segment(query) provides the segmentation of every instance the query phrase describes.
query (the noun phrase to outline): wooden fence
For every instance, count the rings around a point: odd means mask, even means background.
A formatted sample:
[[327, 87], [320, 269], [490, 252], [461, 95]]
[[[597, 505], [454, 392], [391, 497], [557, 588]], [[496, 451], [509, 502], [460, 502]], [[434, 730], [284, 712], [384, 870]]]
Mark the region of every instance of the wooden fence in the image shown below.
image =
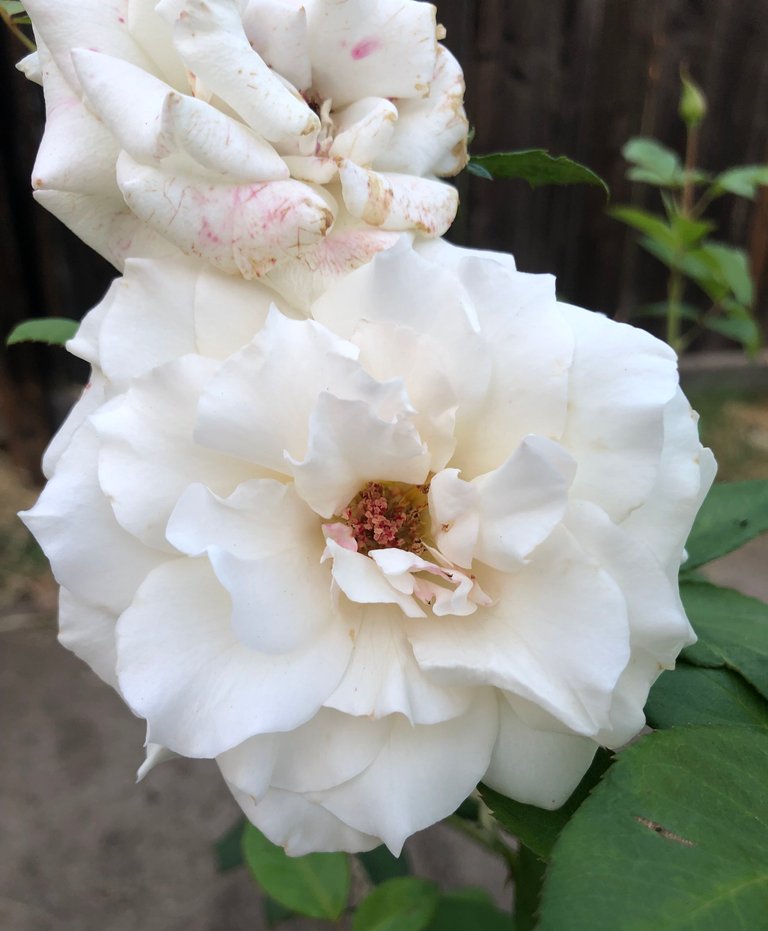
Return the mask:
[[[468, 83], [467, 106], [475, 130], [474, 152], [540, 147], [578, 159], [607, 179], [615, 203], [631, 203], [657, 209], [653, 192], [625, 182], [621, 147], [633, 134], [650, 134], [679, 149], [684, 134], [676, 114], [680, 64], [685, 63], [710, 100], [710, 114], [703, 131], [700, 162], [716, 171], [732, 165], [768, 161], [768, 0], [437, 0], [439, 18], [449, 31], [446, 43], [462, 62]], [[605, 214], [605, 199], [596, 187], [530, 189], [521, 182], [491, 182], [463, 175], [459, 182], [463, 204], [452, 238], [479, 247], [512, 251], [523, 271], [555, 272], [562, 297], [622, 318], [639, 302], [661, 298], [664, 279], [653, 261], [641, 254], [624, 228]], [[114, 272], [30, 200], [28, 180], [44, 115], [39, 92], [12, 69], [20, 47], [3, 31], [0, 41], [4, 93], [0, 95], [0, 309], [2, 334], [24, 317], [51, 314], [78, 316], [99, 299]], [[60, 353], [19, 348], [8, 354], [0, 369], [0, 411], [8, 444], [16, 460], [32, 469], [52, 423], [51, 388], [79, 373]], [[754, 274], [760, 285], [760, 315], [765, 323], [768, 310], [768, 194], [756, 204], [724, 198], [715, 211], [722, 237], [750, 249]]]

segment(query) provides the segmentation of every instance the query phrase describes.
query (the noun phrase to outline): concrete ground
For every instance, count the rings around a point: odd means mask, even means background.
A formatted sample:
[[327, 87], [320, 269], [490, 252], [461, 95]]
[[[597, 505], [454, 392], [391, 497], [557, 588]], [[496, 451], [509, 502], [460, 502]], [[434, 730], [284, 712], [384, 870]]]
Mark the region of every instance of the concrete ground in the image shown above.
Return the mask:
[[[4, 748], [0, 774], [0, 930], [10, 931], [259, 931], [264, 927], [258, 891], [243, 869], [217, 875], [211, 845], [233, 822], [239, 813], [212, 762], [178, 760], [160, 767], [138, 786], [133, 775], [142, 758], [143, 726], [86, 666], [56, 644], [53, 600], [56, 591], [15, 528], [2, 541], [7, 554], [26, 553], [30, 566], [18, 565], [0, 584], [0, 727]], [[508, 904], [511, 895], [497, 860], [440, 825], [412, 838], [407, 848], [417, 872], [447, 887], [483, 886], [502, 904]], [[768, 536], [712, 567], [715, 580], [768, 600]], [[6, 512], [25, 505], [34, 493], [21, 489], [0, 501]], [[294, 921], [284, 926], [292, 930], [330, 927], [317, 922]]]

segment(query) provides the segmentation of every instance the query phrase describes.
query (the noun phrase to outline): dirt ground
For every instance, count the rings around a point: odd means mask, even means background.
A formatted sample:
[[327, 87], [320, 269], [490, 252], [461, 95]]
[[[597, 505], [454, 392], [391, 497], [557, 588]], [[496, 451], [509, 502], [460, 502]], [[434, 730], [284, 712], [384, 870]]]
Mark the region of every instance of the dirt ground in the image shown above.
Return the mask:
[[[7, 931], [258, 931], [264, 927], [258, 892], [243, 869], [219, 876], [212, 855], [212, 844], [235, 820], [238, 812], [212, 762], [180, 760], [162, 766], [138, 786], [133, 776], [142, 758], [143, 728], [108, 687], [56, 642], [55, 619], [56, 588], [40, 553], [14, 513], [33, 502], [37, 491], [26, 486], [0, 454], [0, 726], [5, 750], [0, 770], [2, 825], [0, 864], [0, 930]], [[510, 903], [501, 865], [484, 852], [440, 825], [413, 838], [406, 847], [418, 872], [452, 888], [475, 885], [487, 888], [501, 905]], [[726, 478], [768, 477], [768, 405], [758, 409], [734, 400], [720, 423], [731, 424], [726, 438], [717, 422], [709, 437], [739, 451], [724, 460]], [[709, 572], [716, 581], [768, 600], [768, 536], [715, 564]], [[293, 921], [284, 927], [295, 930], [330, 926], [315, 922]]]

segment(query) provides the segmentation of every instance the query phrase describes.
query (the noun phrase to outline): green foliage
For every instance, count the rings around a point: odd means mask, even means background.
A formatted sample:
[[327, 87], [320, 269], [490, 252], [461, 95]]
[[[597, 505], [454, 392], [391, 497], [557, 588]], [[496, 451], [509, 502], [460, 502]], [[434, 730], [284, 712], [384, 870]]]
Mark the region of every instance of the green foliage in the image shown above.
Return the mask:
[[344, 853], [320, 853], [297, 857], [290, 857], [280, 848], [273, 844], [252, 825], [248, 823], [243, 834], [243, 851], [246, 863], [255, 879], [271, 898], [290, 911], [313, 918], [337, 919], [345, 909], [349, 893], [350, 881], [349, 861]]
[[[621, 149], [629, 165], [628, 179], [660, 188], [663, 215], [635, 207], [619, 206], [609, 211], [610, 215], [639, 233], [638, 243], [669, 269], [665, 307], [668, 343], [682, 353], [698, 335], [707, 329], [737, 341], [750, 354], [760, 347], [761, 337], [754, 316], [754, 291], [747, 255], [742, 249], [710, 238], [717, 225], [702, 215], [713, 200], [727, 193], [754, 199], [759, 185], [768, 185], [768, 166], [747, 166], [729, 169], [716, 177], [694, 166], [700, 126], [707, 109], [704, 95], [687, 74], [683, 74], [680, 114], [688, 130], [685, 162], [675, 152], [654, 139], [641, 137], [632, 139]], [[647, 315], [642, 307], [637, 315]]]
[[9, 346], [24, 342], [41, 342], [53, 345], [62, 345], [74, 336], [79, 326], [77, 321], [65, 318], [49, 317], [51, 318], [39, 318], [27, 320], [16, 326], [7, 338], [6, 343]]
[[353, 923], [353, 931], [420, 931], [427, 927], [434, 914], [439, 898], [439, 890], [434, 884], [421, 879], [408, 877], [389, 880], [376, 888], [360, 905], [355, 915]]
[[243, 836], [246, 824], [246, 820], [242, 818], [237, 820], [229, 830], [219, 838], [214, 847], [217, 867], [220, 872], [225, 872], [244, 865], [243, 847]]
[[611, 754], [604, 750], [598, 750], [592, 765], [566, 803], [559, 809], [552, 811], [521, 803], [506, 797], [485, 786], [480, 787], [482, 797], [498, 821], [511, 833], [517, 837], [538, 856], [545, 859], [549, 857], [552, 848], [558, 836], [574, 813], [598, 782], [611, 763]]
[[21, 26], [30, 25], [30, 20], [22, 3], [15, 0], [0, 0], [0, 19], [6, 26], [18, 41], [30, 52], [35, 50], [35, 45], [19, 27]]
[[755, 480], [741, 482], [714, 484], [697, 516], [686, 545], [688, 557], [683, 566], [684, 573], [693, 570], [738, 548], [763, 533], [768, 532], [768, 481]]
[[445, 895], [440, 898], [430, 923], [426, 926], [425, 931], [517, 931], [509, 913], [497, 909], [487, 896], [474, 890], [463, 890], [459, 892]]
[[526, 181], [531, 186], [585, 184], [601, 187], [608, 198], [609, 189], [605, 181], [590, 169], [564, 156], [553, 157], [544, 149], [531, 149], [471, 157], [467, 170], [474, 175], [487, 179], [517, 179]]
[[516, 874], [516, 893], [514, 907], [515, 931], [534, 931], [537, 923], [537, 916], [539, 908], [541, 891], [547, 864], [527, 847], [523, 845], [520, 849]]
[[625, 750], [597, 788], [576, 813], [554, 849], [541, 900], [539, 931], [644, 931], [649, 928], [700, 931], [763, 927], [768, 909], [768, 829], [768, 795], [765, 791], [765, 774], [768, 769], [768, 730], [748, 727], [685, 727], [654, 733]]
[[385, 846], [381, 845], [371, 851], [357, 855], [370, 879], [375, 884], [379, 884], [388, 880], [409, 875], [411, 871], [409, 862], [405, 853], [396, 858]]

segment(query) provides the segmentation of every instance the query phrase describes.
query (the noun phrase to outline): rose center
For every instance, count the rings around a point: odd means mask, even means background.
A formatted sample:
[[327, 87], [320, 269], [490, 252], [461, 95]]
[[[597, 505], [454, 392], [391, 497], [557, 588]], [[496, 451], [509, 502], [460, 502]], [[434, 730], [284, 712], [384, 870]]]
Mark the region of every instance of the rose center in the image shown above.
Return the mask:
[[373, 550], [389, 548], [397, 548], [421, 555], [426, 550], [425, 539], [429, 532], [428, 485], [414, 485], [392, 482], [369, 482], [350, 502], [340, 515], [349, 528], [356, 542], [358, 552], [366, 554]]

